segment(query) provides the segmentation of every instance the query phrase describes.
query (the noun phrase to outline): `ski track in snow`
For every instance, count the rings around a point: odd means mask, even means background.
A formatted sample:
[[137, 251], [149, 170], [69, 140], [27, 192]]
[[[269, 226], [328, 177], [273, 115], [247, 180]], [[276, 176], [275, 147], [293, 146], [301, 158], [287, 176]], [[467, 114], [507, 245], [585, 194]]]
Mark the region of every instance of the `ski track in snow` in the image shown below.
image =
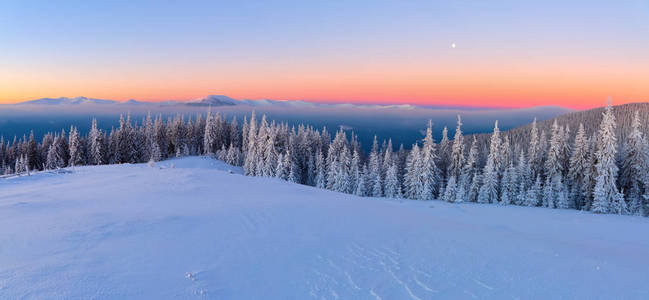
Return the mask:
[[153, 169], [145, 165], [120, 165], [78, 168], [68, 173], [41, 172], [32, 176], [0, 179], [0, 299], [30, 298], [205, 299], [472, 299], [539, 299], [572, 298], [607, 299], [613, 298], [649, 299], [649, 256], [649, 221], [645, 218], [597, 215], [572, 211], [484, 205], [363, 198], [287, 183], [276, 179], [245, 177], [240, 169], [207, 158], [191, 157], [157, 163]]

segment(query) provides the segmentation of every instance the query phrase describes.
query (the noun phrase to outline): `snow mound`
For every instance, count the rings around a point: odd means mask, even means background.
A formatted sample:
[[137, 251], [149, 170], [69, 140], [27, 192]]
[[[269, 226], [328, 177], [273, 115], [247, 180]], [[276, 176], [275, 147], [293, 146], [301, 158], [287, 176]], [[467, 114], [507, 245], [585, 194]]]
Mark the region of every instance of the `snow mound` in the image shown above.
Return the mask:
[[535, 208], [364, 198], [289, 183], [273, 178], [242, 177], [240, 169], [206, 157], [187, 157], [155, 163], [153, 167], [146, 164], [79, 167], [65, 173], [43, 172], [27, 177], [0, 179], [0, 299], [195, 299], [512, 299], [649, 299], [649, 219], [638, 217], [585, 214], [576, 211]]
[[244, 174], [243, 169], [239, 167], [232, 166], [222, 161], [216, 160], [209, 157], [203, 156], [193, 156], [191, 157], [177, 158], [166, 160], [162, 162], [157, 162], [153, 165], [163, 168], [169, 168], [194, 169], [208, 169], [224, 171], [239, 174]]

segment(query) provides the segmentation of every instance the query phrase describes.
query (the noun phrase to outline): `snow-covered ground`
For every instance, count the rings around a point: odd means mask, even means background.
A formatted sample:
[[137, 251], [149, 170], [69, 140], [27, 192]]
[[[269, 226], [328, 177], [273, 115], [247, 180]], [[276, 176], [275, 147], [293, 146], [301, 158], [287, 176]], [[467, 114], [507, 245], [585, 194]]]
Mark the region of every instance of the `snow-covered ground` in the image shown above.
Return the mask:
[[239, 169], [207, 158], [191, 157], [162, 162], [151, 168], [147, 164], [80, 167], [68, 174], [41, 173], [27, 177], [0, 179], [0, 299], [59, 299], [201, 299], [473, 299], [649, 299], [649, 218], [583, 213], [571, 210], [428, 202], [361, 198], [267, 178], [244, 177]]

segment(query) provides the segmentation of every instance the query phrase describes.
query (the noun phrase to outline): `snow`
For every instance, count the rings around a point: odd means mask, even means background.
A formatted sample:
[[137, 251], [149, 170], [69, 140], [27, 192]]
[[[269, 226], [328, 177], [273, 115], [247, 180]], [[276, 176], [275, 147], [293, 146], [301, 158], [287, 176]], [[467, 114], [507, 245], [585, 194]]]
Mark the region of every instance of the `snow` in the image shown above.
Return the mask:
[[41, 172], [31, 176], [0, 179], [0, 298], [73, 299], [374, 299], [560, 299], [588, 298], [593, 299], [649, 299], [649, 220], [641, 217], [598, 215], [571, 210], [471, 204], [450, 204], [438, 201], [421, 201], [362, 198], [268, 178], [244, 177], [241, 169], [205, 157], [189, 157], [156, 163], [153, 168], [145, 164], [77, 167], [69, 173]]

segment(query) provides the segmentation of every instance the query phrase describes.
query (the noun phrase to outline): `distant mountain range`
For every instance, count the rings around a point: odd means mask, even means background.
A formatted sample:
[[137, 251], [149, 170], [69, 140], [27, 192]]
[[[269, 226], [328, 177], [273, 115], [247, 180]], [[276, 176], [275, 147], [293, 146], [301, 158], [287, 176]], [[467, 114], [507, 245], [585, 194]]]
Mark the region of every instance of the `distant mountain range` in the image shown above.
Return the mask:
[[44, 98], [22, 102], [17, 104], [26, 104], [49, 105], [70, 105], [93, 104], [115, 104], [120, 102], [112, 100], [98, 99], [83, 97], [67, 98], [69, 97], [61, 97], [59, 98]]
[[[257, 100], [245, 99], [236, 99], [223, 95], [210, 95], [203, 98], [186, 101], [172, 100], [157, 102], [150, 102], [138, 101], [133, 99], [121, 102], [113, 100], [82, 97], [78, 97], [70, 98], [66, 97], [54, 98], [44, 98], [26, 101], [14, 104], [12, 105], [107, 105], [168, 106], [181, 105], [179, 106], [202, 107], [242, 106], [259, 107], [309, 108], [314, 108], [318, 107], [323, 108], [329, 107], [336, 108], [363, 108], [386, 109], [412, 109], [421, 108], [470, 110], [491, 109], [489, 108], [479, 108], [455, 106], [436, 106], [422, 105], [400, 104], [369, 104], [347, 103], [327, 103], [311, 102], [300, 100], [281, 100], [261, 99]], [[557, 107], [553, 107], [554, 109], [571, 111], [568, 109]]]

